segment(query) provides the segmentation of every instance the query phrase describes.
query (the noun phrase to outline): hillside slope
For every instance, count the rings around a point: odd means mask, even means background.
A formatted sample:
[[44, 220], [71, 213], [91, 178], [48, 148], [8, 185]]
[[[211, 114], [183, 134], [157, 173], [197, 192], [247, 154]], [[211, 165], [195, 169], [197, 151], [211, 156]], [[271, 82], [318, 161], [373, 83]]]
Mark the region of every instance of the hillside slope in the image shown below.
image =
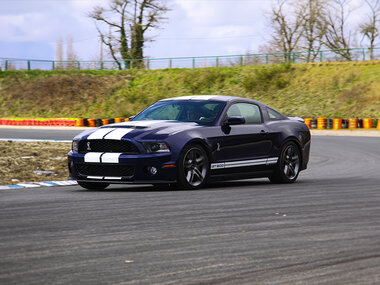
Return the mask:
[[109, 117], [130, 116], [157, 100], [168, 97], [196, 94], [214, 94], [240, 96], [256, 99], [274, 107], [285, 114], [291, 116], [316, 117], [320, 116], [337, 117], [365, 117], [380, 118], [380, 61], [367, 62], [330, 63], [283, 65], [213, 68], [184, 69], [107, 71], [14, 71], [0, 72], [0, 117], [97, 117], [104, 118]]

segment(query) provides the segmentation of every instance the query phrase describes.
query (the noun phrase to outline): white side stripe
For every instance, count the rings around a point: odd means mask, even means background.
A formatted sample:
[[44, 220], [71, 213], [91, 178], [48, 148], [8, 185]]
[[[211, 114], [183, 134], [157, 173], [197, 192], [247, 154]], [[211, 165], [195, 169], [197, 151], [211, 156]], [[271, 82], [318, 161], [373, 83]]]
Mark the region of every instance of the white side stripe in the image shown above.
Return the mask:
[[267, 162], [266, 163], [267, 165], [272, 164], [276, 164], [278, 160], [277, 156], [276, 158], [268, 158]]
[[256, 160], [248, 160], [244, 161], [228, 162], [225, 163], [225, 168], [241, 167], [248, 166], [252, 166], [266, 164], [267, 159], [258, 159]]
[[211, 169], [221, 169], [228, 168], [243, 167], [261, 165], [267, 165], [276, 164], [278, 160], [277, 156], [272, 158], [265, 159], [247, 160], [239, 161], [227, 162], [215, 163], [211, 164]]
[[100, 163], [100, 158], [103, 153], [99, 152], [89, 152], [91, 153], [86, 153], [84, 157], [84, 162], [91, 162]]
[[120, 180], [123, 178], [121, 177], [104, 177], [104, 180]]
[[123, 153], [104, 153], [101, 157], [101, 162], [104, 163], [119, 163], [119, 156]]
[[119, 140], [128, 133], [134, 130], [135, 129], [129, 128], [131, 129], [125, 129], [119, 128], [107, 134], [104, 138], [105, 139]]
[[115, 129], [109, 128], [105, 128], [103, 129], [99, 129], [87, 137], [87, 140], [98, 139], [103, 139], [103, 137]]

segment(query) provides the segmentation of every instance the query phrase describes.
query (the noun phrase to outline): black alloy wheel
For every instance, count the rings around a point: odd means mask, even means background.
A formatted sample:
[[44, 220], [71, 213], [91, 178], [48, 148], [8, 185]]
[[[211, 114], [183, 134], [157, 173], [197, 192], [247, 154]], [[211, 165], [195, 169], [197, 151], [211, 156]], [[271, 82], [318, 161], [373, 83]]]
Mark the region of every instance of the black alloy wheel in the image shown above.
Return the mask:
[[201, 146], [197, 145], [191, 145], [184, 148], [180, 157], [178, 166], [179, 170], [178, 177], [179, 186], [182, 188], [191, 190], [192, 189], [198, 189], [206, 184], [209, 173], [209, 162], [207, 154], [205, 150]]
[[274, 174], [269, 178], [272, 182], [277, 183], [292, 183], [296, 181], [300, 171], [301, 157], [299, 149], [296, 144], [292, 142], [287, 142], [284, 146], [281, 152]]

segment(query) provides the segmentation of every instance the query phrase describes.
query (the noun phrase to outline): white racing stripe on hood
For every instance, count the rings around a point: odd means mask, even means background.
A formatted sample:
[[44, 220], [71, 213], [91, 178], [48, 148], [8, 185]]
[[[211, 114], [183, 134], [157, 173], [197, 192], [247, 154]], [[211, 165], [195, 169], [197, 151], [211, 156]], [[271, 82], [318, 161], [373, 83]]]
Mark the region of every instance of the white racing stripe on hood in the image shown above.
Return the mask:
[[133, 128], [129, 129], [119, 128], [107, 134], [104, 138], [104, 139], [117, 140], [121, 140], [121, 138], [125, 136], [128, 133], [134, 130]]
[[142, 127], [145, 126], [149, 126], [163, 122], [162, 120], [145, 120], [143, 121], [136, 121], [126, 122], [126, 125], [129, 126], [135, 126], [139, 127], [138, 126]]
[[93, 133], [87, 137], [87, 141], [88, 140], [103, 139], [103, 137], [114, 130], [113, 128], [106, 128], [102, 129], [99, 129], [97, 130]]
[[148, 127], [152, 125], [157, 124], [164, 122], [167, 122], [167, 120], [144, 120], [142, 121], [129, 121], [121, 123], [117, 123], [117, 126], [122, 126], [134, 128], [132, 127]]

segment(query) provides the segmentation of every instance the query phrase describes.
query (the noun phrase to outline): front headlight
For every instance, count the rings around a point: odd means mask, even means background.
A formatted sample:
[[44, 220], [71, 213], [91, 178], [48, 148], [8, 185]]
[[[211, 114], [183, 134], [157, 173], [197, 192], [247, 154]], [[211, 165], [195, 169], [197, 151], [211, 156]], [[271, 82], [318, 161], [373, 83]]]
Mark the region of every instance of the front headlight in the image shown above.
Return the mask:
[[170, 152], [170, 150], [166, 143], [162, 142], [144, 142], [142, 143], [144, 147], [148, 153], [163, 153]]
[[72, 152], [74, 153], [78, 153], [79, 149], [79, 140], [73, 140], [72, 143]]

